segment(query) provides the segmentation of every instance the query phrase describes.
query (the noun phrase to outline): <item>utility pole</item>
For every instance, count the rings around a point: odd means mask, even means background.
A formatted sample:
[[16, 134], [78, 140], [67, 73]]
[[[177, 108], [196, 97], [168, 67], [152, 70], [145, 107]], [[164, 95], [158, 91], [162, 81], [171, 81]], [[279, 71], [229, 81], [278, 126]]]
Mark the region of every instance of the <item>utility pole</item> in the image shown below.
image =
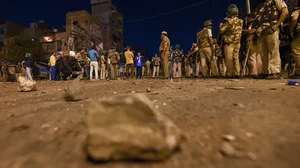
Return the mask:
[[250, 0], [246, 0], [247, 12], [247, 14], [250, 14], [251, 13], [251, 9]]

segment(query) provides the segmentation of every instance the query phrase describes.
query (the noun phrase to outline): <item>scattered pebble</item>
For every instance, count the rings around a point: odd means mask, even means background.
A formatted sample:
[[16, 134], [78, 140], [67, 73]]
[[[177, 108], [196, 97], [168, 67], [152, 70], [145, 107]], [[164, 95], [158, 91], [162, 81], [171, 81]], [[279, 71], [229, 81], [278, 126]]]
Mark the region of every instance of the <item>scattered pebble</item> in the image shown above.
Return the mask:
[[134, 92], [136, 91], [131, 91], [132, 94], [136, 93]]
[[157, 105], [154, 107], [157, 109], [159, 109], [159, 106]]
[[69, 111], [71, 109], [67, 108], [66, 110]]
[[234, 103], [233, 105], [237, 107], [244, 108], [245, 108], [245, 105], [244, 105], [240, 103]]
[[248, 153], [248, 157], [252, 160], [256, 160], [257, 158], [257, 156], [253, 153]]
[[118, 93], [116, 92], [112, 93], [115, 95]]
[[234, 90], [244, 90], [246, 88], [242, 87], [225, 87], [225, 89]]
[[236, 140], [235, 136], [231, 135], [224, 135], [223, 134], [222, 139], [229, 141], [235, 141]]
[[134, 85], [138, 85], [138, 83], [137, 82], [133, 82]]
[[166, 106], [166, 103], [163, 103], [164, 106]]
[[82, 107], [84, 107], [84, 104], [79, 105]]
[[61, 91], [61, 89], [58, 89], [58, 91]]
[[157, 102], [159, 100], [153, 100], [153, 102]]
[[43, 129], [49, 128], [51, 126], [48, 124], [44, 124], [40, 127]]
[[151, 92], [151, 90], [148, 86], [146, 89], [147, 92]]
[[231, 146], [232, 145], [227, 142], [223, 142], [225, 143], [222, 143], [221, 147], [219, 149], [222, 154], [226, 156], [234, 156], [236, 152], [236, 150]]
[[252, 138], [254, 136], [253, 133], [247, 132], [246, 135], [247, 137]]
[[56, 126], [54, 129], [55, 132], [59, 130], [58, 126], [57, 128]]

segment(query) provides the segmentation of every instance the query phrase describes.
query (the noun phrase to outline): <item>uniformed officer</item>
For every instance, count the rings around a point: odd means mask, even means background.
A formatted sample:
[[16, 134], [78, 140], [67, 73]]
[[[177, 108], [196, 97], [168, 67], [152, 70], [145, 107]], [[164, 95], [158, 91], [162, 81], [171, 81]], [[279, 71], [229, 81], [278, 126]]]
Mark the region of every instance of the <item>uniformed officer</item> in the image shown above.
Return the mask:
[[243, 21], [237, 17], [239, 12], [239, 11], [236, 5], [233, 4], [228, 7], [228, 11], [227, 13], [228, 17], [224, 19], [226, 23], [221, 23], [219, 27], [220, 29], [220, 34], [222, 34], [224, 39], [225, 44], [224, 46], [225, 62], [227, 70], [226, 75], [226, 76], [230, 78], [232, 77], [236, 78], [240, 76], [240, 64], [239, 57], [241, 34], [242, 36]]
[[292, 79], [300, 79], [300, 7], [298, 7], [300, 6], [296, 7], [291, 16], [290, 30], [291, 36], [293, 39], [291, 46], [292, 55], [294, 59], [295, 63], [295, 74], [289, 77]]
[[[182, 50], [180, 50], [180, 45], [176, 45], [175, 50], [173, 52], [173, 62], [172, 60], [173, 64], [173, 70], [174, 78], [181, 78], [182, 76], [182, 66], [181, 64], [183, 56], [184, 56]], [[178, 68], [178, 72], [177, 74], [177, 70]]]
[[164, 77], [167, 78], [169, 77], [168, 60], [170, 55], [170, 41], [168, 37], [167, 37], [168, 35], [166, 31], [163, 31], [161, 34], [162, 41], [159, 48], [160, 53], [163, 61]]
[[258, 22], [258, 26], [254, 29], [256, 29], [256, 35], [258, 36], [257, 41], [258, 49], [262, 59], [262, 64], [263, 74], [260, 78], [275, 79], [279, 79], [281, 78], [280, 74], [281, 70], [281, 62], [279, 48], [280, 43], [279, 38], [279, 27], [288, 15], [288, 11], [287, 6], [283, 0], [260, 0], [262, 4], [261, 8], [258, 10], [256, 19]]
[[213, 58], [213, 53], [215, 49], [214, 47], [212, 35], [212, 22], [213, 21], [209, 20], [205, 22], [204, 23], [204, 27], [201, 31], [197, 33], [197, 43], [199, 50], [200, 59], [202, 68], [203, 78], [208, 77], [210, 76], [209, 69], [207, 63], [211, 64], [210, 65], [211, 71], [212, 76], [216, 77], [218, 76], [218, 72], [217, 68], [216, 59]]

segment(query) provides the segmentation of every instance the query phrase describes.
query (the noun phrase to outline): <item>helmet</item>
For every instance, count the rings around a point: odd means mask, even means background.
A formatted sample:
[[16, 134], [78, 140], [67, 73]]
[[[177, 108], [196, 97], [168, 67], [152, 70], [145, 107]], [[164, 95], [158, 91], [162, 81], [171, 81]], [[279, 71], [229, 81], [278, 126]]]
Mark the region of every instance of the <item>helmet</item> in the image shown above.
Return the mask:
[[206, 27], [207, 26], [212, 26], [212, 20], [208, 20], [204, 22], [204, 26]]
[[161, 35], [162, 34], [167, 35], [167, 32], [166, 31], [162, 31]]
[[238, 16], [239, 12], [238, 7], [234, 4], [232, 4], [228, 6], [227, 11], [228, 11], [227, 14], [229, 16]]

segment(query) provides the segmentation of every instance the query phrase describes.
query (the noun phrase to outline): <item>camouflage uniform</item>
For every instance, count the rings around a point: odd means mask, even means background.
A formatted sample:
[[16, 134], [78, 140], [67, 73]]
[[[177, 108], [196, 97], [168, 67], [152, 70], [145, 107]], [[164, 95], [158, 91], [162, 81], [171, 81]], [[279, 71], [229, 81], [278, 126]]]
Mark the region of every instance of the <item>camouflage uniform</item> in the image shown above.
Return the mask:
[[154, 78], [156, 73], [158, 78], [159, 76], [159, 70], [161, 59], [156, 55], [152, 60], [154, 66], [153, 67], [153, 76]]
[[[181, 65], [183, 54], [183, 53], [180, 49], [179, 51], [179, 47], [176, 47], [176, 50], [173, 51], [173, 69], [174, 77], [177, 78], [177, 77], [180, 78], [182, 77], [182, 73], [181, 71], [182, 67]], [[176, 73], [177, 71], [178, 68], [178, 73]]]
[[224, 26], [226, 26], [226, 30], [223, 37], [224, 39], [225, 44], [224, 49], [225, 58], [226, 70], [227, 68], [226, 75], [228, 77], [239, 76], [240, 74], [240, 66], [239, 57], [241, 34], [242, 36], [243, 21], [236, 16], [230, 16], [226, 18], [225, 17], [225, 22]]
[[199, 52], [201, 64], [202, 69], [203, 77], [207, 77], [210, 76], [209, 69], [207, 63], [211, 64], [210, 65], [211, 71], [212, 76], [218, 76], [218, 72], [216, 63], [216, 59], [213, 58], [213, 51], [211, 47], [209, 41], [211, 37], [212, 39], [212, 34], [211, 29], [204, 27], [197, 35], [197, 43], [199, 48]]
[[255, 27], [256, 31], [256, 35], [258, 36], [257, 40], [257, 44], [258, 50], [261, 55], [262, 60], [262, 64], [263, 74], [267, 75], [272, 74], [279, 74], [281, 70], [281, 62], [279, 48], [280, 43], [279, 38], [279, 29], [275, 30], [276, 25], [279, 18], [279, 12], [283, 10], [282, 9], [286, 8], [286, 3], [281, 0], [267, 0], [261, 7], [257, 12], [258, 18], [257, 17], [258, 25]]
[[111, 75], [111, 79], [115, 79], [117, 78], [117, 74], [119, 62], [118, 53], [116, 52], [111, 51], [109, 54], [109, 56], [108, 56], [110, 60], [110, 65]]
[[[168, 37], [166, 36], [167, 34], [166, 32], [162, 32], [162, 34], [165, 34], [165, 36], [164, 36], [160, 45], [159, 50], [160, 51], [163, 62], [164, 73], [164, 77], [167, 78], [169, 76], [168, 61], [170, 54], [169, 50], [170, 48], [170, 41]], [[165, 51], [165, 52], [162, 51], [166, 50]]]

